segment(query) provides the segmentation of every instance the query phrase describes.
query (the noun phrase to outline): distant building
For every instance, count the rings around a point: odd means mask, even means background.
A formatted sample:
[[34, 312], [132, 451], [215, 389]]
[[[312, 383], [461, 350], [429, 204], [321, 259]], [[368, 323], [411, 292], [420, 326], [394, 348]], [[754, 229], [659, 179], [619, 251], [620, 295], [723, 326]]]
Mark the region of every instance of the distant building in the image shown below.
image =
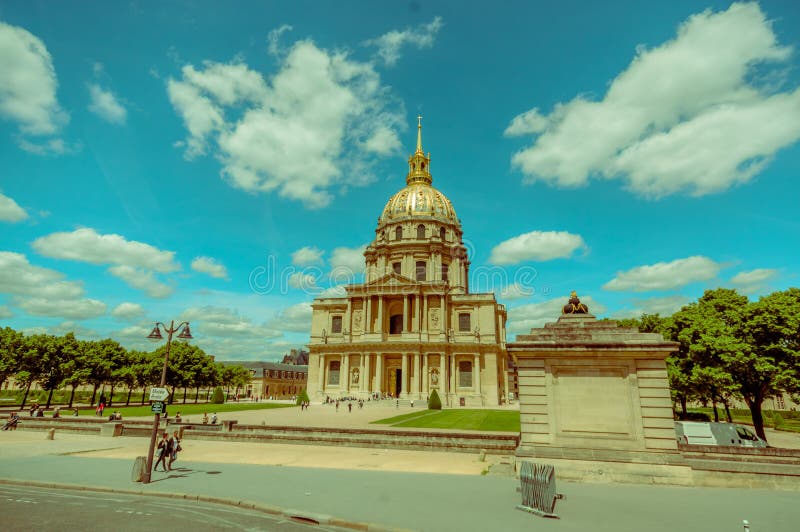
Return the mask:
[[300, 349], [291, 349], [290, 353], [284, 356], [282, 362], [283, 364], [298, 365], [308, 365], [309, 357], [308, 351]]
[[251, 371], [251, 381], [242, 394], [243, 398], [258, 395], [262, 398], [286, 399], [295, 396], [306, 388], [308, 369], [307, 365], [290, 364], [271, 362], [243, 361], [222, 361], [221, 364], [228, 366], [241, 366]]

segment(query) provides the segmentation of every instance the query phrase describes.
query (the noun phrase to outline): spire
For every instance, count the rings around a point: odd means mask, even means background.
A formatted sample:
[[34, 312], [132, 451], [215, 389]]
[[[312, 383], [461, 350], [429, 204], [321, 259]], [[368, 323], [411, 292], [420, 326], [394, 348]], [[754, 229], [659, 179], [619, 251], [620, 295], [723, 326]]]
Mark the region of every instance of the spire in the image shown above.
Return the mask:
[[417, 184], [421, 183], [431, 185], [432, 181], [432, 177], [429, 170], [430, 158], [430, 153], [426, 156], [422, 148], [422, 142], [421, 125], [422, 115], [418, 117], [418, 124], [417, 145], [415, 153], [409, 159], [409, 172], [406, 178], [407, 185]]

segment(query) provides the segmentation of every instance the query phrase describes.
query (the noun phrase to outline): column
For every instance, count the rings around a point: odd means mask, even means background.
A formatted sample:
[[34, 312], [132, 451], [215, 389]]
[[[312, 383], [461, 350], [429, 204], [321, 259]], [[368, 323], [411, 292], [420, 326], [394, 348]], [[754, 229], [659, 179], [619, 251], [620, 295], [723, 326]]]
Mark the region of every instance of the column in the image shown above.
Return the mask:
[[419, 378], [420, 371], [419, 370], [419, 353], [414, 353], [414, 384], [411, 390], [414, 394], [414, 395], [418, 395], [420, 391], [420, 387], [422, 384], [422, 379]]
[[342, 332], [345, 333], [345, 332], [352, 333], [352, 299], [348, 298], [347, 304], [346, 315], [345, 313], [343, 328]]
[[402, 329], [404, 333], [410, 330], [409, 323], [409, 308], [408, 304], [409, 302], [407, 294], [403, 294], [403, 327]]
[[447, 373], [446, 354], [441, 352], [439, 360], [440, 365], [439, 386], [440, 400], [445, 401], [444, 395], [446, 395], [447, 391]]
[[429, 355], [427, 353], [422, 356], [422, 367], [421, 376], [422, 380], [421, 393], [427, 396], [429, 393], [428, 358]]
[[421, 329], [427, 332], [428, 328], [426, 316], [428, 312], [428, 295], [423, 295], [423, 303], [421, 321]]
[[[349, 354], [343, 354], [342, 359], [340, 379], [340, 389], [347, 393], [349, 390], [350, 379], [349, 376]], [[342, 386], [342, 382], [345, 384]], [[344, 381], [342, 381], [343, 377]]]
[[457, 388], [456, 379], [456, 366], [455, 355], [450, 355], [450, 393], [455, 393]]
[[372, 300], [371, 296], [364, 296], [365, 306], [365, 315], [363, 327], [363, 331], [366, 333], [372, 332], [372, 327], [371, 300]]
[[479, 395], [481, 394], [481, 387], [480, 364], [480, 354], [475, 354], [474, 358], [473, 371], [473, 384], [475, 392]]
[[374, 391], [378, 393], [382, 393], [382, 388], [383, 366], [383, 354], [377, 352], [376, 357], [376, 371]]
[[412, 314], [410, 331], [411, 330], [415, 332], [419, 331], [419, 326], [418, 328], [419, 320], [419, 299], [418, 295], [414, 294], [411, 297]]
[[364, 374], [362, 375], [364, 386], [364, 391], [368, 393], [371, 391], [370, 386], [371, 374], [370, 361], [371, 357], [371, 353], [364, 353]]
[[325, 372], [326, 363], [324, 354], [319, 354], [319, 370], [318, 387], [318, 391], [321, 395], [323, 393], [325, 386], [325, 381], [326, 377]]
[[401, 357], [402, 364], [401, 369], [402, 374], [401, 383], [400, 397], [405, 397], [407, 394], [407, 389], [406, 382], [408, 382], [408, 354], [402, 352]]
[[440, 294], [440, 330], [446, 337], [448, 333], [448, 321], [449, 323], [445, 301], [446, 299], [444, 294]]
[[383, 340], [383, 322], [384, 324], [383, 315], [384, 307], [383, 296], [379, 294], [378, 299], [378, 311], [376, 332], [381, 333], [381, 337]]

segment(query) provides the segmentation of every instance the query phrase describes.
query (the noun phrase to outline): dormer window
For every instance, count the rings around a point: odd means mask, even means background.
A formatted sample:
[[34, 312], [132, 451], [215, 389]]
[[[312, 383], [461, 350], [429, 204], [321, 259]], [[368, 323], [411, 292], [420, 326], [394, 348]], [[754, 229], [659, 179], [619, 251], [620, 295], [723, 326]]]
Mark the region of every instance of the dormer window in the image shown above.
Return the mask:
[[440, 228], [440, 238], [443, 242], [444, 241], [446, 236], [446, 231], [444, 227]]
[[395, 274], [401, 274], [401, 264], [400, 262], [396, 262], [392, 264], [393, 270]]
[[397, 240], [401, 240], [402, 238], [402, 227], [398, 226], [395, 230], [395, 239]]
[[342, 316], [338, 315], [332, 317], [332, 318], [331, 330], [333, 334], [340, 333], [342, 332]]
[[442, 264], [442, 280], [446, 282], [447, 280], [448, 282], [449, 270], [449, 265], [447, 264]]
[[425, 237], [425, 226], [421, 224], [417, 226], [417, 239], [424, 239]]

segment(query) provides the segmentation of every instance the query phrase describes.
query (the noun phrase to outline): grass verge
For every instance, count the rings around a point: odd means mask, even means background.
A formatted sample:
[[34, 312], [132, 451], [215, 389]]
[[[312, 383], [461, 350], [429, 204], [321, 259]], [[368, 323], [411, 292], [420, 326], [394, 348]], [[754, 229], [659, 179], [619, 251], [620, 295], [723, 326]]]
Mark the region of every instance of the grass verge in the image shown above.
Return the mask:
[[[184, 420], [190, 416], [202, 416], [203, 413], [217, 413], [292, 407], [296, 405], [267, 403], [245, 403], [203, 404], [186, 404], [176, 403], [167, 406], [168, 415], [172, 417], [179, 411]], [[118, 407], [114, 406], [106, 407], [104, 414], [106, 418], [111, 412], [119, 411], [123, 418], [153, 415], [149, 405], [144, 406]], [[94, 416], [95, 412], [91, 410], [80, 410], [80, 416]], [[66, 411], [61, 414], [68, 418], [70, 413]]]
[[372, 422], [378, 424], [385, 424], [400, 427], [427, 428], [438, 428], [460, 430], [519, 432], [520, 428], [519, 412], [503, 410], [467, 409], [437, 411], [427, 410], [420, 414], [418, 413], [406, 414]]

